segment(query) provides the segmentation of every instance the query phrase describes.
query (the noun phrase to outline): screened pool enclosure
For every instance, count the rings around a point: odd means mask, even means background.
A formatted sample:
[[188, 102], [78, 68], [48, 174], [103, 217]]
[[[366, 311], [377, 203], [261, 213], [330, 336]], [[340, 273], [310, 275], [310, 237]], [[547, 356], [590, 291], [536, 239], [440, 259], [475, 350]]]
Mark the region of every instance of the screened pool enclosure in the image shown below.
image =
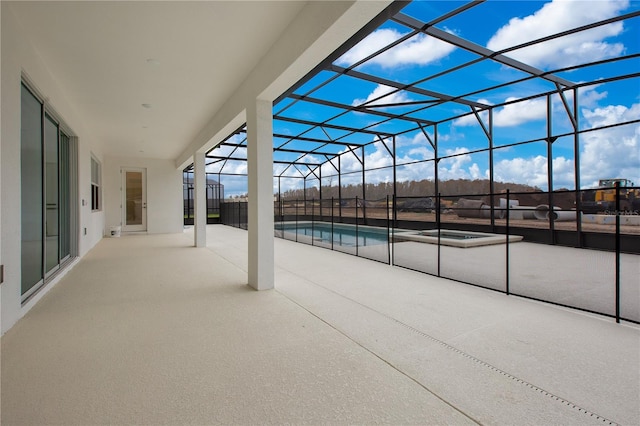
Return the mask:
[[[396, 2], [277, 100], [273, 105], [274, 209], [277, 236], [348, 253], [496, 290], [640, 323], [640, 174], [640, 73], [639, 12], [633, 3], [589, 2], [589, 7], [571, 8], [569, 2], [472, 2]], [[226, 188], [228, 198], [220, 205], [221, 222], [246, 228], [246, 130], [243, 125], [206, 154], [207, 173]], [[497, 235], [498, 244], [462, 247], [443, 243], [443, 236], [461, 232]], [[429, 233], [435, 240], [406, 239], [414, 233]]]

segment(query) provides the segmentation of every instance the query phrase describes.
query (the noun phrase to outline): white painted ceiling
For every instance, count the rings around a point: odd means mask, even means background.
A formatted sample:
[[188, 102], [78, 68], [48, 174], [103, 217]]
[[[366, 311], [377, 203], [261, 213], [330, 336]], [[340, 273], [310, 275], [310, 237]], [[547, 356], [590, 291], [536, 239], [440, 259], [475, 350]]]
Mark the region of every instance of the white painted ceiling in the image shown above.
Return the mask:
[[140, 1], [72, 2], [15, 2], [10, 7], [30, 35], [32, 44], [41, 54], [51, 73], [85, 122], [86, 128], [101, 144], [105, 155], [175, 159], [243, 81], [265, 53], [304, 6], [305, 2], [289, 1], [216, 1], [191, 2], [185, 1], [163, 2]]

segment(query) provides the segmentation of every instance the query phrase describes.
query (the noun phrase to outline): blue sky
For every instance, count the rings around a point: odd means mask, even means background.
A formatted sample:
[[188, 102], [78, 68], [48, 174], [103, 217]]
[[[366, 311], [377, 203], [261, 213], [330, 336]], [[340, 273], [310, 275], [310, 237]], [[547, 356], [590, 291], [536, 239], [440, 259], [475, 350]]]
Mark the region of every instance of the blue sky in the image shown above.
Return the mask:
[[[640, 8], [640, 1], [617, 0], [575, 1], [488, 1], [461, 14], [437, 24], [436, 28], [493, 50], [505, 49], [524, 42], [635, 11]], [[488, 105], [511, 104], [493, 109], [494, 146], [504, 146], [516, 142], [546, 137], [547, 132], [547, 101], [552, 110], [552, 131], [554, 135], [570, 132], [572, 127], [560, 96], [517, 101], [528, 96], [555, 89], [554, 83], [538, 79], [474, 95], [467, 99]], [[545, 71], [627, 55], [640, 53], [640, 18], [633, 18], [510, 52], [508, 56]], [[400, 44], [388, 52], [359, 66], [356, 70], [401, 83], [411, 83], [474, 59], [476, 55], [434, 38], [421, 34]], [[634, 124], [586, 133], [580, 136], [581, 187], [593, 187], [600, 178], [627, 177], [640, 186], [640, 124]], [[488, 147], [488, 142], [475, 116], [470, 115], [440, 124], [438, 128], [439, 154], [453, 156], [439, 163], [440, 179], [471, 178], [488, 178], [488, 152], [474, 152]], [[625, 121], [640, 120], [640, 77], [622, 81], [596, 84], [579, 89], [579, 125], [582, 130]], [[494, 176], [497, 181], [524, 183], [547, 190], [547, 147], [544, 141], [524, 145], [504, 147], [494, 151]], [[419, 84], [424, 89], [456, 96], [523, 77], [528, 74], [486, 59], [472, 66]], [[422, 101], [430, 97], [404, 91], [391, 93], [391, 87], [342, 76], [311, 95], [349, 105]], [[398, 23], [387, 22], [334, 63], [346, 67], [411, 31]], [[559, 73], [559, 77], [576, 83], [599, 80], [640, 71], [640, 58]], [[554, 189], [574, 187], [574, 137], [559, 138], [553, 145]], [[421, 131], [403, 134], [397, 138], [397, 163], [409, 163], [433, 157], [433, 152]], [[405, 14], [427, 22], [466, 3], [454, 1], [414, 1], [402, 10]], [[309, 120], [324, 120], [339, 113], [338, 109], [301, 103], [286, 111], [286, 115]], [[443, 106], [413, 113], [413, 117], [436, 121], [472, 111], [466, 105], [448, 103]], [[433, 164], [429, 162], [399, 168], [398, 180], [433, 178]], [[379, 142], [365, 151], [367, 168], [391, 166], [391, 158]], [[367, 125], [381, 119], [370, 114], [352, 112], [330, 123], [354, 126]], [[296, 91], [300, 95], [330, 77], [332, 73], [324, 71]], [[296, 134], [301, 130], [294, 124], [275, 121], [274, 132]], [[360, 164], [354, 155], [346, 155], [342, 161], [342, 171], [359, 170]], [[410, 127], [405, 123], [386, 123], [374, 128], [392, 133], [400, 132]], [[368, 173], [368, 181], [390, 181], [391, 168]], [[402, 112], [413, 110], [415, 106], [376, 108], [381, 111]], [[236, 192], [235, 184], [224, 179], [227, 195]], [[289, 179], [283, 189], [300, 185], [296, 179]], [[369, 142], [372, 136], [360, 136], [351, 142]], [[330, 164], [323, 168], [324, 177], [332, 173]], [[244, 166], [238, 162], [233, 171], [242, 172]], [[314, 155], [308, 161], [325, 160], [322, 156]], [[340, 136], [340, 131], [330, 131], [332, 137]], [[573, 93], [567, 93], [567, 100], [572, 103]], [[276, 165], [274, 171], [279, 173], [283, 167]], [[486, 122], [486, 113], [480, 113], [481, 118]]]

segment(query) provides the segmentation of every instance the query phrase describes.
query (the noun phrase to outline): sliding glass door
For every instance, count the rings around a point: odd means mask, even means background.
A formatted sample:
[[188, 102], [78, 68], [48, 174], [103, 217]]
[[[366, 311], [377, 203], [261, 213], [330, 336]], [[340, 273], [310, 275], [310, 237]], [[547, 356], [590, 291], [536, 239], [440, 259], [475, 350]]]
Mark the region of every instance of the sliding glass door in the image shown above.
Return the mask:
[[22, 282], [21, 291], [24, 296], [43, 280], [43, 222], [42, 218], [43, 206], [43, 154], [42, 149], [43, 107], [39, 101], [26, 87], [22, 85], [21, 104], [21, 239], [21, 261]]
[[74, 234], [71, 224], [72, 200], [71, 188], [72, 150], [70, 138], [61, 130], [60, 125], [52, 115], [48, 114], [43, 104], [26, 86], [22, 84], [21, 129], [21, 233], [22, 237], [21, 258], [22, 283], [21, 288], [23, 300], [29, 297], [53, 274], [60, 269], [63, 262], [71, 256], [71, 241]]
[[71, 160], [70, 162], [71, 155], [70, 138], [64, 133], [60, 131], [59, 158], [59, 180], [60, 184], [59, 189], [59, 240], [60, 252], [59, 257], [62, 262], [71, 256]]
[[45, 249], [45, 274], [49, 274], [59, 268], [59, 166], [58, 152], [59, 144], [59, 131], [58, 126], [47, 113], [45, 119], [44, 145], [45, 161], [44, 167], [45, 173], [45, 213], [44, 217], [45, 237], [44, 241]]

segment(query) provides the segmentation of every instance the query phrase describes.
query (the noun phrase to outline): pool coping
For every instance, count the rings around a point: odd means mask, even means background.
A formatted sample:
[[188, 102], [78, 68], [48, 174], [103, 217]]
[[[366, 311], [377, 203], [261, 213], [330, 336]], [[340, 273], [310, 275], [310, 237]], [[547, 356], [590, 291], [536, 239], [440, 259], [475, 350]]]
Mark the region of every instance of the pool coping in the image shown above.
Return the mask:
[[[438, 238], [438, 229], [430, 229], [428, 230], [418, 230], [396, 231], [393, 234], [393, 242], [412, 241], [424, 243], [437, 244], [454, 247], [464, 248], [468, 248], [500, 244], [506, 244], [506, 235], [478, 232], [443, 229], [439, 230], [450, 234], [465, 235], [471, 235], [477, 238], [459, 240], [442, 237]], [[509, 235], [509, 242], [517, 242], [523, 240], [524, 236], [514, 235]], [[432, 233], [435, 235], [422, 235], [425, 233]]]

